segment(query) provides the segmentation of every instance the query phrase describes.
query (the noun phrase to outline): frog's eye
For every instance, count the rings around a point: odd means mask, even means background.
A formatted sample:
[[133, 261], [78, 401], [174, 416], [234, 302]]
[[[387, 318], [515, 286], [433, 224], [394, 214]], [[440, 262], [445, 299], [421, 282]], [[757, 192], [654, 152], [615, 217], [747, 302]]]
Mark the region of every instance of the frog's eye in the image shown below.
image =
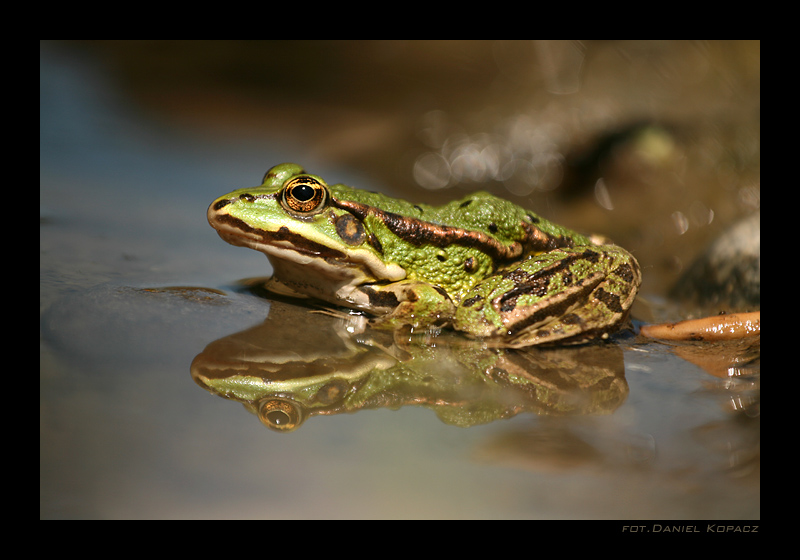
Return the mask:
[[305, 215], [311, 215], [319, 212], [325, 207], [328, 196], [328, 191], [326, 185], [320, 181], [310, 176], [297, 176], [286, 182], [283, 188], [280, 199], [284, 208], [290, 212]]
[[292, 431], [301, 425], [305, 419], [302, 407], [297, 403], [291, 399], [278, 397], [264, 398], [258, 405], [258, 415], [262, 423], [270, 429], [281, 432]]

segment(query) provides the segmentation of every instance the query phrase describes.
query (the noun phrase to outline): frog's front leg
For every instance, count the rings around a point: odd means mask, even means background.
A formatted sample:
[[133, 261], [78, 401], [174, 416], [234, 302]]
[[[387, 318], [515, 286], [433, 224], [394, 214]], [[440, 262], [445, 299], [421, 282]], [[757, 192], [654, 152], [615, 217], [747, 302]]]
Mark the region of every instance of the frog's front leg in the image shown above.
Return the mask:
[[487, 337], [500, 346], [519, 347], [547, 343], [578, 343], [599, 337], [604, 338], [625, 320], [641, 281], [640, 269], [634, 257], [619, 247], [611, 245], [596, 246], [579, 246], [551, 251], [530, 257], [518, 265], [479, 283], [464, 298], [456, 311], [455, 328], [476, 336]]
[[405, 280], [386, 284], [369, 284], [358, 287], [359, 298], [366, 298], [370, 312], [377, 316], [369, 322], [374, 327], [382, 329], [395, 329], [406, 326], [420, 328], [446, 326], [452, 323], [455, 313], [455, 305], [444, 290], [423, 282], [411, 280]]

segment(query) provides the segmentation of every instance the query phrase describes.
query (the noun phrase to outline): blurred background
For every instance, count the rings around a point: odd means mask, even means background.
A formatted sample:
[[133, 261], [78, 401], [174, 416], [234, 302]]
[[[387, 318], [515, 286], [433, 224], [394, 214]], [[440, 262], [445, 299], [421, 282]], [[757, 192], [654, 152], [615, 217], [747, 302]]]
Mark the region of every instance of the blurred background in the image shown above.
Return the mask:
[[[141, 299], [141, 288], [187, 286], [226, 291], [239, 279], [267, 275], [270, 267], [258, 254], [226, 246], [204, 220], [212, 199], [236, 188], [257, 185], [268, 167], [289, 160], [328, 180], [419, 202], [443, 203], [475, 190], [490, 190], [571, 229], [606, 235], [633, 253], [642, 265], [645, 281], [633, 318], [645, 322], [760, 308], [760, 41], [45, 41], [40, 43], [40, 313], [42, 320], [40, 381], [41, 517], [271, 517], [505, 517], [758, 517], [759, 504], [752, 421], [744, 429], [731, 418], [731, 384], [654, 346], [626, 347], [626, 374], [632, 395], [618, 413], [598, 424], [579, 424], [581, 444], [604, 448], [606, 441], [664, 441], [676, 452], [632, 483], [613, 469], [575, 470], [551, 459], [514, 471], [475, 465], [466, 452], [500, 427], [463, 430], [441, 425], [428, 411], [406, 407], [367, 424], [347, 415], [288, 436], [268, 432], [233, 403], [210, 398], [189, 379], [188, 364], [204, 345], [264, 316], [260, 301], [239, 300], [223, 314], [184, 296]], [[328, 492], [331, 473], [350, 484], [327, 497], [323, 509], [306, 508], [258, 479], [259, 466], [275, 448], [305, 464], [334, 460], [333, 468], [288, 476], [298, 491], [308, 476]], [[359, 483], [354, 473], [392, 468], [400, 451], [430, 488], [407, 499], [412, 474], [399, 474], [390, 495], [338, 509]], [[685, 434], [712, 424], [747, 449], [747, 477], [737, 470], [735, 486], [719, 482], [700, 490], [719, 466], [718, 444], [700, 446]], [[664, 484], [622, 504], [616, 498], [622, 485], [650, 488]], [[537, 417], [513, 419], [548, 435], [565, 433], [563, 424], [548, 433]], [[499, 485], [495, 494], [480, 491], [468, 498], [450, 473], [471, 489]], [[252, 479], [231, 483], [233, 456]], [[751, 376], [734, 394], [758, 389]], [[592, 487], [592, 506], [577, 496]], [[521, 502], [517, 492], [539, 498]], [[597, 491], [598, 475], [609, 492]]]

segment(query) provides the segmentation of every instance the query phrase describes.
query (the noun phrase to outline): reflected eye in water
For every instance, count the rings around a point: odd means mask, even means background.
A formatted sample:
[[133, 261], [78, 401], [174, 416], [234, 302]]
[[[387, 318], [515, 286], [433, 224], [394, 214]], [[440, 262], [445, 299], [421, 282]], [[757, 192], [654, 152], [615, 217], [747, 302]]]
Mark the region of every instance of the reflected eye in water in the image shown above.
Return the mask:
[[297, 403], [290, 399], [273, 397], [264, 399], [259, 403], [258, 412], [259, 418], [263, 424], [274, 431], [283, 432], [292, 431], [301, 425], [305, 419], [302, 408]]

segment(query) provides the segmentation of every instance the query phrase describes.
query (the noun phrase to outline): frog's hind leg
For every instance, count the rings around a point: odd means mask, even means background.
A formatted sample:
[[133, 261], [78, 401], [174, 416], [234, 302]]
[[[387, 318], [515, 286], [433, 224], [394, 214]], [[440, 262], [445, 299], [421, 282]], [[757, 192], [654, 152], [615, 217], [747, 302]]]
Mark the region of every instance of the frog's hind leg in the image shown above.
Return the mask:
[[463, 329], [488, 339], [489, 344], [507, 347], [522, 347], [540, 344], [575, 344], [598, 338], [603, 338], [620, 327], [625, 320], [639, 287], [641, 276], [638, 265], [631, 255], [619, 247], [609, 245], [576, 247], [551, 251], [531, 258], [492, 281], [488, 288], [479, 287], [482, 295], [465, 300], [458, 312], [464, 317], [473, 311], [471, 327]]
[[627, 251], [615, 246], [604, 246], [600, 248], [592, 248], [587, 250], [600, 255], [595, 265], [596, 270], [564, 291], [550, 297], [555, 299], [546, 306], [551, 312], [548, 317], [540, 317], [534, 312], [524, 320], [514, 326], [508, 345], [514, 347], [553, 343], [564, 344], [579, 344], [595, 339], [604, 339], [624, 325], [641, 282], [641, 273], [637, 262]]

